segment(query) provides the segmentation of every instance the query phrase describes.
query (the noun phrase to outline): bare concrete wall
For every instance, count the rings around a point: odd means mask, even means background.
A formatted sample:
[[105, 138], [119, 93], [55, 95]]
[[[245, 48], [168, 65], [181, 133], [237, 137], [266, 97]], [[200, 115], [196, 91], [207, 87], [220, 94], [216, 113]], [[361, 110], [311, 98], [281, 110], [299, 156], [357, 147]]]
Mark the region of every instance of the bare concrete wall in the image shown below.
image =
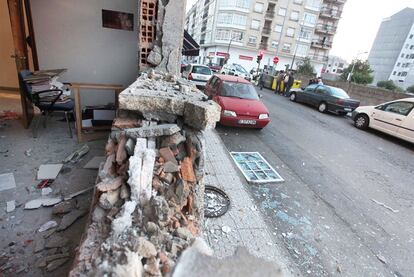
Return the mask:
[[[65, 81], [110, 84], [120, 84], [127, 86], [135, 80], [137, 75], [137, 37], [136, 29], [138, 0], [82, 0], [60, 1], [37, 0], [31, 1], [34, 27], [40, 66], [41, 69], [60, 68], [67, 68], [68, 72], [63, 76]], [[106, 9], [125, 12], [134, 13], [134, 31], [130, 31], [102, 28], [102, 9]], [[82, 98], [83, 104], [104, 104], [109, 101], [113, 101], [113, 93], [104, 92], [97, 94], [88, 94]]]
[[414, 97], [408, 94], [396, 92], [380, 88], [366, 86], [362, 85], [354, 84], [350, 84], [346, 82], [336, 81], [332, 81], [324, 80], [325, 84], [341, 88], [345, 90], [349, 94], [351, 98], [357, 99], [361, 101], [361, 105], [377, 105], [386, 102], [409, 97]]

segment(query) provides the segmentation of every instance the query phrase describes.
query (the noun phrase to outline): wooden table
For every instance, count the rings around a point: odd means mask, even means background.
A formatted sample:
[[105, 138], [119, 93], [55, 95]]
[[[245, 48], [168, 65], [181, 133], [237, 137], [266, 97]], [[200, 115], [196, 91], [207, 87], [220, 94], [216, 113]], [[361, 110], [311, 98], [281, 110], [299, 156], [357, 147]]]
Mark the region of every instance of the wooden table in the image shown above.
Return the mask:
[[102, 126], [82, 128], [82, 119], [81, 96], [81, 89], [104, 90], [113, 90], [115, 93], [115, 107], [118, 108], [118, 98], [119, 94], [123, 89], [123, 85], [99, 84], [77, 83], [71, 83], [71, 89], [73, 90], [75, 98], [75, 111], [76, 127], [76, 131], [78, 143], [85, 141], [88, 141], [101, 138], [107, 133], [102, 134], [102, 132], [100, 132], [85, 134], [82, 132], [83, 130], [94, 131], [101, 131], [110, 130], [111, 126], [104, 127]]

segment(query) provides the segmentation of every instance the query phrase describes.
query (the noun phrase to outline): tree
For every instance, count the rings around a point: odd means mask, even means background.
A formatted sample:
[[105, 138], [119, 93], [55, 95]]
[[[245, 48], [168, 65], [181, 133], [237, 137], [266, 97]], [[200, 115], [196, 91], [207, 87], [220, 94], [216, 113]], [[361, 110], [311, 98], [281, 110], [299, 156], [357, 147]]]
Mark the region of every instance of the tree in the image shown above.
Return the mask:
[[411, 93], [414, 93], [414, 85], [411, 86], [406, 89], [406, 90]]
[[315, 69], [314, 69], [313, 65], [312, 65], [309, 57], [307, 57], [303, 60], [297, 63], [297, 73], [310, 76], [313, 76], [314, 74]]
[[392, 90], [396, 90], [397, 88], [397, 87], [393, 81], [392, 80], [389, 80], [385, 81], [380, 81], [377, 83], [377, 87], [386, 88], [384, 89]]
[[354, 68], [353, 73], [351, 77], [351, 82], [354, 82], [360, 84], [367, 84], [372, 83], [373, 79], [372, 75], [373, 71], [370, 67], [368, 61], [357, 60], [357, 61], [352, 62], [344, 71], [341, 75], [340, 79], [347, 82], [348, 74], [351, 73], [353, 66]]

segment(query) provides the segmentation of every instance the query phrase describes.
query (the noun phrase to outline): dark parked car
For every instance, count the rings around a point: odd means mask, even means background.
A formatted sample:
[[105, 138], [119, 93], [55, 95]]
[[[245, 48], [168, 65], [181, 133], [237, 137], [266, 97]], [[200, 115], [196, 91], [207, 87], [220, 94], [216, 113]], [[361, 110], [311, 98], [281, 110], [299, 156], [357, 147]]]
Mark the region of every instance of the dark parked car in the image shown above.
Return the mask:
[[355, 100], [350, 98], [348, 94], [342, 89], [330, 86], [316, 84], [312, 84], [307, 87], [303, 90], [296, 90], [291, 92], [290, 99], [292, 101], [305, 103], [317, 107], [320, 112], [324, 113], [329, 111], [340, 115], [344, 115], [355, 110], [359, 106], [360, 102], [359, 100]]

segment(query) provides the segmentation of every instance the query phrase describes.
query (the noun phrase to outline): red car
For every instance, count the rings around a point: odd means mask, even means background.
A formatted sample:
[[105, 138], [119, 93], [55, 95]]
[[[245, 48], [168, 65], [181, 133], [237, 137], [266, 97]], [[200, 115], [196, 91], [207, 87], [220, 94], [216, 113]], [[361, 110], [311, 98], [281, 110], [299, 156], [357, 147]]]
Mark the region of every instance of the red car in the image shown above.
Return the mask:
[[268, 109], [265, 106], [259, 99], [259, 97], [253, 85], [248, 81], [243, 78], [229, 75], [215, 75], [206, 83], [205, 93], [208, 97], [220, 105], [222, 109], [220, 124], [230, 126], [243, 127], [261, 129], [265, 127], [270, 121]]

